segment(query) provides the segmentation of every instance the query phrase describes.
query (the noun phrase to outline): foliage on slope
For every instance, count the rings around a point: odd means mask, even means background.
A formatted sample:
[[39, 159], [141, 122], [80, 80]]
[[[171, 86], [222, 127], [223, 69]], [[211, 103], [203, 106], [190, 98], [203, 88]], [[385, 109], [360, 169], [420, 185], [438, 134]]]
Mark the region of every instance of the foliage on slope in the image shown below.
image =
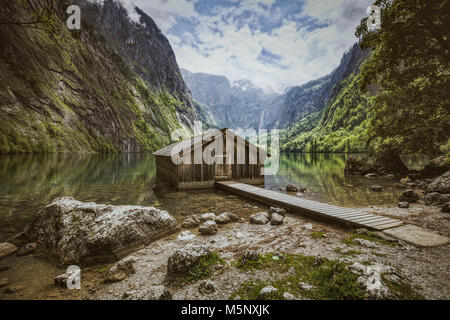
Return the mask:
[[283, 150], [289, 152], [299, 151], [308, 152], [362, 152], [366, 150], [365, 139], [365, 133], [367, 114], [367, 109], [373, 99], [359, 91], [358, 83], [359, 75], [352, 74], [338, 85], [341, 87], [338, 95], [329, 102], [324, 109], [314, 113], [298, 122], [292, 127], [282, 132], [281, 140]]
[[[177, 110], [183, 108], [183, 104], [165, 89], [155, 90], [135, 73], [92, 26], [84, 25], [81, 31], [69, 31], [65, 26], [64, 14], [53, 8], [46, 11], [46, 20], [33, 26], [9, 24], [2, 26], [0, 33], [2, 44], [0, 48], [0, 107], [2, 115], [0, 119], [0, 153], [104, 152], [137, 151], [151, 151], [170, 143], [170, 131], [180, 127]], [[3, 5], [21, 17], [36, 16], [36, 6], [31, 6], [32, 2], [12, 1]]]

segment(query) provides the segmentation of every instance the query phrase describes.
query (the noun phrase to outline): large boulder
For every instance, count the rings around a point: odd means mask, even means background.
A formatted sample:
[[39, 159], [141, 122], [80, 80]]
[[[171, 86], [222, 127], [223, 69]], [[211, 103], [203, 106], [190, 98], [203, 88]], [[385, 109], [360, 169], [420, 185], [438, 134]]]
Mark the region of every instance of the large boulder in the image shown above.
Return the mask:
[[444, 194], [446, 194], [450, 193], [450, 170], [435, 179], [432, 183], [430, 183], [427, 189], [427, 193], [436, 192]]
[[427, 176], [436, 176], [441, 175], [449, 171], [450, 169], [450, 165], [445, 156], [441, 156], [431, 160], [420, 172], [420, 174]]
[[344, 172], [345, 174], [362, 175], [367, 175], [365, 174], [376, 172], [377, 170], [374, 165], [371, 161], [364, 157], [358, 156], [351, 156], [347, 159]]
[[436, 192], [432, 192], [427, 194], [426, 194], [423, 200], [424, 200], [425, 204], [430, 205], [440, 205], [450, 201], [450, 194], [441, 194]]
[[211, 255], [211, 251], [209, 249], [202, 246], [195, 246], [193, 247], [188, 247], [179, 249], [173, 254], [168, 258], [167, 269], [168, 275], [184, 275], [194, 267], [202, 257], [208, 257]]
[[131, 206], [117, 206], [81, 202], [69, 197], [64, 197], [55, 201], [37, 213], [26, 233], [28, 239], [42, 243], [49, 251], [57, 256], [61, 265], [82, 263], [89, 264], [117, 261], [131, 252], [147, 245], [155, 240], [172, 233], [178, 230], [177, 222], [168, 212], [151, 207]]
[[399, 199], [400, 202], [403, 202], [414, 203], [418, 201], [420, 197], [413, 189], [408, 189], [403, 192]]

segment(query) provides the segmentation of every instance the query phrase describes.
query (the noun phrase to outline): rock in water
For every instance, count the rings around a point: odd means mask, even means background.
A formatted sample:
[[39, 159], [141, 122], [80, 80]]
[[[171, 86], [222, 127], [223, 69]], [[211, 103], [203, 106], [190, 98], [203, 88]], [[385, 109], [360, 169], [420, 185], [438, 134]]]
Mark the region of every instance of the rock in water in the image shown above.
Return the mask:
[[407, 189], [409, 190], [405, 190], [399, 198], [400, 202], [403, 202], [414, 203], [418, 201], [420, 197], [419, 196], [413, 189]]
[[289, 192], [293, 192], [297, 193], [299, 191], [297, 187], [294, 185], [290, 184], [286, 186], [286, 191]]
[[64, 197], [55, 201], [36, 214], [26, 234], [28, 238], [43, 244], [49, 251], [57, 256], [62, 265], [83, 263], [90, 264], [115, 261], [125, 256], [131, 252], [178, 230], [177, 222], [168, 212], [151, 207], [129, 206], [115, 206], [81, 202], [69, 197]]
[[351, 156], [347, 159], [344, 172], [346, 174], [364, 175], [377, 170], [374, 168], [373, 164], [367, 159], [363, 157], [357, 156]]
[[450, 170], [438, 177], [431, 183], [430, 184], [427, 189], [427, 193], [436, 192], [444, 194], [446, 194], [450, 193]]
[[250, 219], [250, 223], [254, 224], [258, 224], [261, 225], [266, 224], [269, 220], [269, 214], [266, 212], [259, 212], [252, 215], [251, 215]]
[[168, 258], [167, 271], [168, 275], [183, 275], [187, 273], [191, 268], [195, 266], [202, 257], [206, 257], [210, 256], [211, 252], [210, 250], [202, 246], [195, 246], [193, 247], [188, 247], [179, 249], [173, 254]]
[[205, 221], [199, 228], [199, 233], [205, 235], [213, 235], [217, 233], [218, 232], [218, 228], [216, 222], [214, 221]]
[[1, 259], [12, 254], [18, 250], [18, 248], [14, 245], [10, 243], [6, 242], [2, 243], [0, 243], [0, 259]]

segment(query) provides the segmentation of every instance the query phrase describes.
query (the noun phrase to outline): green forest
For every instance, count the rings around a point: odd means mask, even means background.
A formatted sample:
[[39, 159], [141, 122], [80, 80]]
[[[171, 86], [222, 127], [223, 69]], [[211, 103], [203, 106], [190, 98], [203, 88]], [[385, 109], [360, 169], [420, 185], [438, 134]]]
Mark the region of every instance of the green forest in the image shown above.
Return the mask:
[[355, 72], [339, 83], [335, 95], [331, 97], [324, 109], [310, 115], [291, 127], [284, 130], [281, 137], [283, 150], [287, 152], [299, 151], [308, 152], [369, 152], [375, 154], [389, 153], [398, 154], [420, 154], [433, 155], [450, 152], [450, 90], [450, 36], [449, 32], [450, 18], [450, 1], [400, 0], [381, 0], [373, 3], [381, 7], [381, 30], [369, 31], [367, 27], [367, 18], [363, 18], [355, 31], [362, 49], [370, 50], [370, 54]]

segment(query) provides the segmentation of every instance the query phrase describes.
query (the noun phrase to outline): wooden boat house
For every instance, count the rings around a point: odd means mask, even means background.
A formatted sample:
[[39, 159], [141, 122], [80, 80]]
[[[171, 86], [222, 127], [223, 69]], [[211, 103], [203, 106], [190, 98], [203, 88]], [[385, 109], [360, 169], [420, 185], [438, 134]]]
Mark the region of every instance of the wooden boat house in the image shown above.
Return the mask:
[[219, 130], [215, 130], [205, 134], [174, 143], [153, 153], [155, 157], [157, 174], [171, 185], [179, 190], [196, 188], [213, 187], [216, 181], [221, 181], [228, 180], [239, 181], [251, 184], [264, 184], [264, 162], [267, 156], [266, 151], [258, 147], [226, 128]]

